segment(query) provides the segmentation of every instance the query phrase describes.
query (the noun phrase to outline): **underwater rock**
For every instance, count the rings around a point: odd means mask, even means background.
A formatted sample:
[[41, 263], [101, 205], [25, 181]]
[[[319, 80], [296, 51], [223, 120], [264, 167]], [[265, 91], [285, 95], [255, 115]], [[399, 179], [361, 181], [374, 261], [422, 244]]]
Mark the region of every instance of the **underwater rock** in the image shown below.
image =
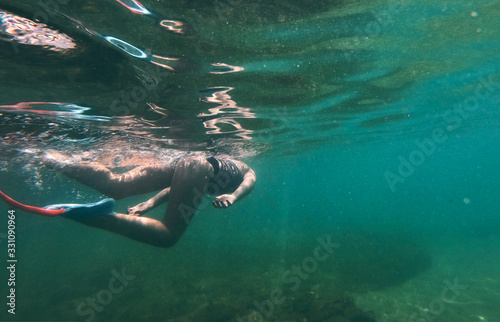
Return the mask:
[[331, 268], [338, 276], [338, 280], [342, 289], [353, 291], [359, 291], [378, 290], [388, 287], [402, 284], [431, 267], [432, 259], [429, 252], [408, 238], [383, 234], [358, 232], [360, 233], [350, 233], [336, 239], [342, 245], [336, 252], [336, 261]]
[[[293, 320], [295, 321], [299, 320], [297, 315], [301, 315], [301, 321], [312, 321], [316, 322], [331, 321], [344, 321], [373, 322], [377, 321], [369, 313], [364, 311], [357, 307], [353, 299], [345, 293], [338, 293], [318, 294], [310, 290], [307, 290], [294, 299], [292, 307], [294, 308], [293, 314]], [[288, 315], [287, 317], [292, 317]]]

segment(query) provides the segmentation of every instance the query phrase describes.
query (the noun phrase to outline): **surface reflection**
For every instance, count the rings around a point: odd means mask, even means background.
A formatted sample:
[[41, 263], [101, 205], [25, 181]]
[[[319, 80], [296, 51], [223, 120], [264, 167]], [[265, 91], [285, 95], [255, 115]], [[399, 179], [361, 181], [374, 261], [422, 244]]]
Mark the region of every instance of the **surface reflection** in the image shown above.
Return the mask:
[[208, 129], [207, 134], [216, 135], [229, 134], [247, 140], [251, 140], [253, 131], [246, 128], [239, 122], [235, 119], [252, 119], [256, 117], [251, 108], [239, 107], [229, 93], [229, 92], [235, 88], [229, 87], [225, 87], [221, 88], [212, 88], [209, 90], [214, 91], [211, 96], [203, 98], [203, 102], [219, 104], [217, 106], [209, 109], [209, 113], [204, 113], [197, 115], [204, 120], [204, 127]]
[[70, 119], [74, 119], [98, 121], [108, 121], [112, 119], [111, 117], [83, 114], [86, 112], [90, 111], [91, 108], [68, 103], [56, 102], [21, 102], [11, 105], [0, 105], [0, 112], [11, 112], [39, 114], [50, 116], [58, 116]]
[[136, 0], [115, 0], [119, 3], [135, 14], [144, 15], [156, 20], [157, 23], [168, 31], [179, 34], [191, 34], [193, 31], [191, 27], [185, 22], [180, 20], [176, 20], [169, 18], [164, 17], [159, 14], [158, 13], [148, 9], [142, 4]]
[[163, 68], [173, 71], [179, 71], [180, 68], [181, 70], [180, 62], [181, 62], [180, 58], [165, 57], [157, 55], [151, 55], [150, 59], [151, 63], [152, 63]]
[[0, 33], [8, 38], [0, 37], [0, 40], [9, 41], [14, 41], [19, 44], [41, 46], [49, 50], [63, 52], [75, 48], [76, 45], [72, 38], [61, 32], [48, 28], [46, 24], [41, 23], [37, 23], [29, 19], [4, 11], [0, 10]]
[[137, 47], [121, 39], [111, 36], [102, 36], [102, 38], [123, 51], [129, 55], [142, 60], [145, 60], [151, 63], [171, 71], [179, 71], [185, 68], [184, 60], [180, 59], [181, 58], [167, 57], [157, 55], [143, 49]]
[[136, 14], [145, 15], [152, 15], [151, 11], [150, 11], [143, 6], [139, 1], [133, 0], [115, 0], [119, 3], [124, 6], [131, 11]]
[[112, 36], [104, 36], [103, 38], [113, 45], [119, 48], [128, 54], [132, 56], [137, 58], [144, 59], [148, 58], [148, 54], [144, 51], [125, 41]]
[[165, 19], [160, 21], [160, 26], [161, 26], [172, 32], [180, 34], [187, 34], [189, 29], [184, 22], [183, 22], [176, 20]]
[[102, 38], [125, 53], [133, 57], [150, 62], [163, 68], [173, 71], [178, 71], [178, 67], [180, 59], [172, 57], [165, 57], [158, 55], [153, 54], [149, 51], [138, 47], [122, 39], [109, 35], [103, 35], [98, 32], [87, 27], [80, 21], [64, 14], [64, 17], [70, 20], [75, 26], [75, 27], [83, 30], [93, 36]]
[[234, 73], [244, 71], [245, 68], [241, 66], [237, 66], [231, 65], [224, 63], [212, 63], [213, 70], [209, 73], [214, 74], [221, 74]]

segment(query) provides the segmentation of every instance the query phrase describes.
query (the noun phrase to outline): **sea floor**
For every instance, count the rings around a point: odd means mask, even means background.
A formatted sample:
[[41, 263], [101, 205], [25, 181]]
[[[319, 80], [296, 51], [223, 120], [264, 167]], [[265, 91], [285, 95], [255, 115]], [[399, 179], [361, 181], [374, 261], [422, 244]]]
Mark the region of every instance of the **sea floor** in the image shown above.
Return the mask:
[[470, 238], [462, 240], [451, 238], [443, 238], [434, 248], [432, 252], [433, 264], [429, 269], [401, 285], [377, 291], [372, 291], [357, 294], [353, 296], [358, 307], [374, 314], [378, 321], [500, 321], [500, 310], [497, 305], [500, 301], [500, 276], [499, 272], [500, 262], [500, 237], [492, 235], [486, 238]]
[[[0, 320], [151, 321], [390, 321], [500, 321], [500, 273], [500, 236], [450, 235], [425, 241], [382, 233], [369, 233], [356, 229], [342, 229], [327, 235], [312, 229], [294, 233], [294, 227], [289, 227], [285, 234], [274, 233], [263, 226], [245, 226], [228, 215], [209, 213], [199, 219], [175, 247], [166, 250], [141, 244], [110, 233], [89, 228], [67, 220], [19, 213], [18, 222], [19, 230], [17, 280], [17, 317], [0, 315]], [[332, 248], [324, 247], [330, 235]]]

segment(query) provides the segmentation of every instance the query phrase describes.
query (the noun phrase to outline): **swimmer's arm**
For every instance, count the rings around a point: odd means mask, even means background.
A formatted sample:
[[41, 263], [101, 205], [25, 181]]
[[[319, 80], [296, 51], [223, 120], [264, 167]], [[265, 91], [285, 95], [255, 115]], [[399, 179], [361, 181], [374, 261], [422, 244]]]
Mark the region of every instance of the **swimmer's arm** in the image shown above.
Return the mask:
[[129, 207], [128, 210], [129, 215], [137, 216], [141, 216], [145, 214], [146, 212], [151, 210], [160, 205], [168, 201], [168, 199], [170, 191], [170, 187], [167, 187], [161, 191], [153, 197], [145, 202], [139, 204], [133, 207]]
[[244, 176], [243, 182], [240, 185], [232, 194], [236, 199], [233, 201], [236, 202], [242, 199], [252, 192], [253, 189], [255, 185], [256, 180], [256, 176], [254, 171], [250, 168], [249, 170]]
[[256, 178], [255, 172], [249, 168], [245, 174], [242, 182], [236, 190], [231, 194], [226, 194], [216, 197], [212, 205], [217, 208], [226, 208], [250, 194], [255, 186]]

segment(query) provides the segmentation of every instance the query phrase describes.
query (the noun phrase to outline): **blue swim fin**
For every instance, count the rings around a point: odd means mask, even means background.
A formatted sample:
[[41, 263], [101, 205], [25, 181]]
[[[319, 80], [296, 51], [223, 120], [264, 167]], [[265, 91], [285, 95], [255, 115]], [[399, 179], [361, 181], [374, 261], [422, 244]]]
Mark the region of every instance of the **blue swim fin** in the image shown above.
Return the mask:
[[5, 200], [9, 204], [20, 209], [30, 212], [46, 216], [58, 216], [60, 215], [71, 219], [80, 220], [93, 217], [93, 216], [109, 214], [110, 215], [115, 214], [114, 211], [115, 203], [114, 199], [105, 199], [95, 203], [81, 204], [64, 204], [50, 205], [42, 208], [23, 204], [9, 197], [0, 190], [0, 198]]
[[107, 215], [114, 214], [115, 203], [114, 199], [105, 199], [95, 203], [81, 204], [60, 204], [52, 205], [44, 207], [45, 209], [50, 210], [65, 209], [61, 216], [77, 220], [81, 220], [93, 217], [99, 215]]

